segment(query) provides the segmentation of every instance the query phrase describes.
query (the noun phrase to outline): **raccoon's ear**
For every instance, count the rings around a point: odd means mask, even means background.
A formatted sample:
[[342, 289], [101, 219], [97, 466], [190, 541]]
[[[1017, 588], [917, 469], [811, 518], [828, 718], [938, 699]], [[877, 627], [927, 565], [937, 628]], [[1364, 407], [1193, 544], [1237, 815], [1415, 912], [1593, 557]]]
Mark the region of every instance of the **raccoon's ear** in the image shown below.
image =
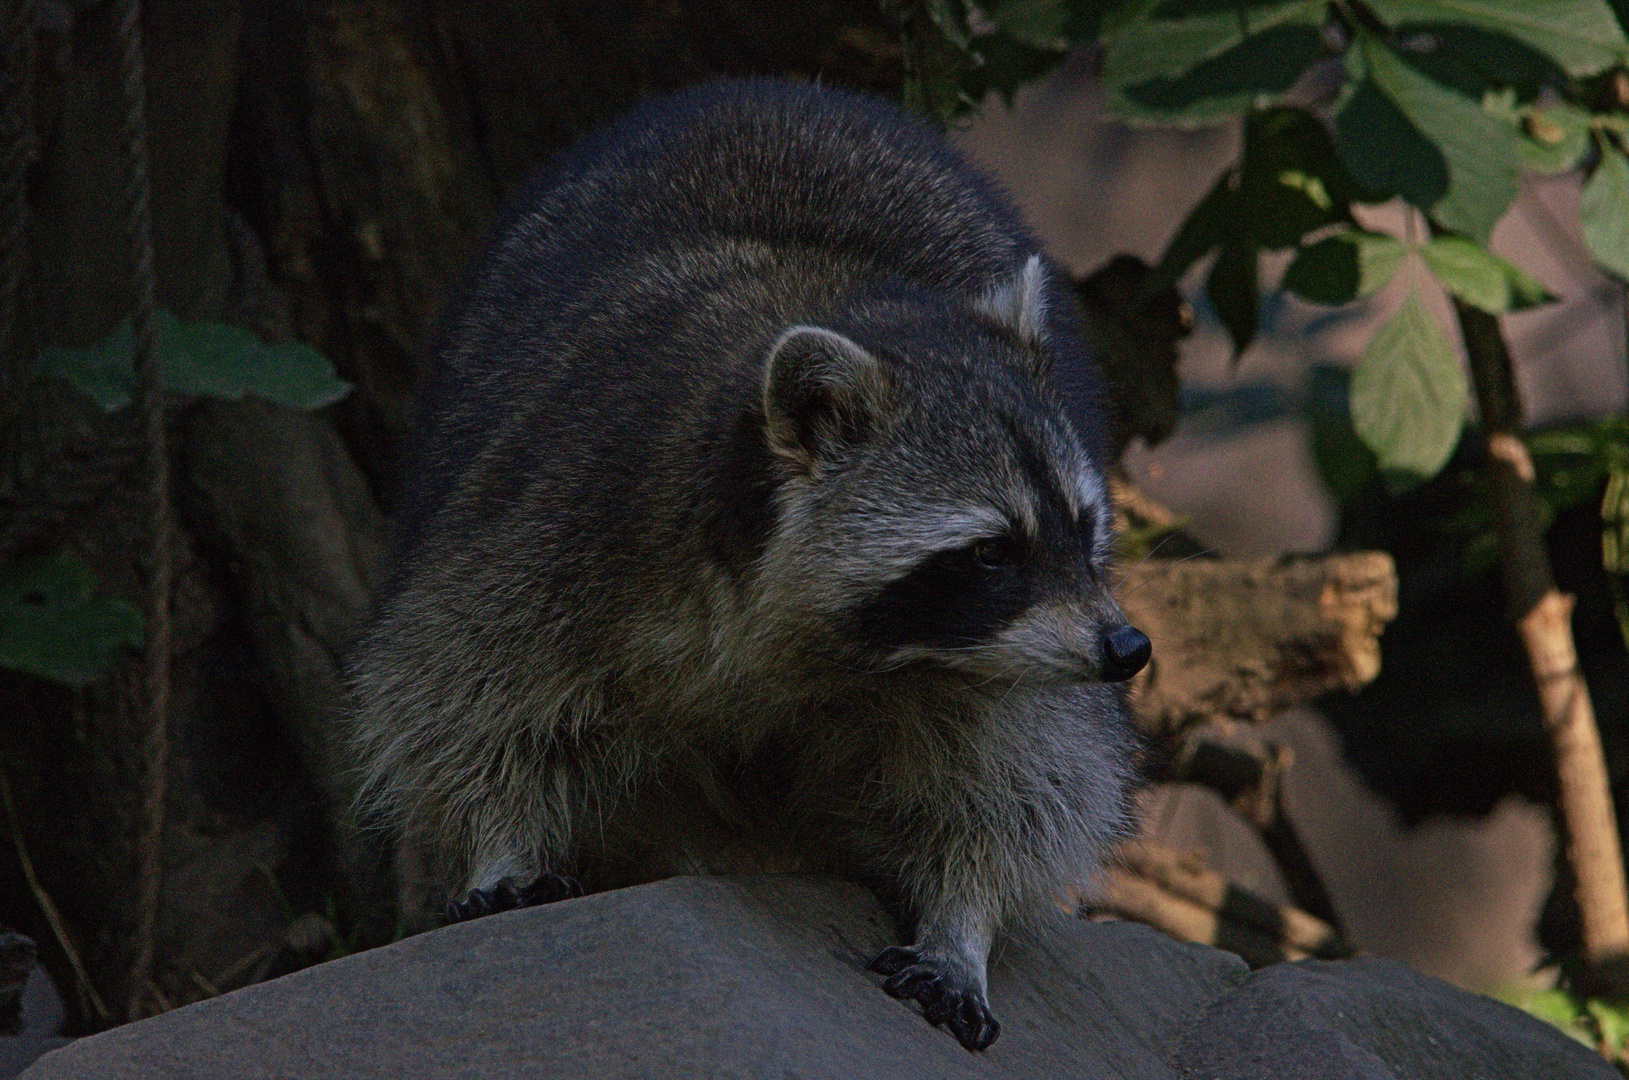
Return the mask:
[[[1047, 269], [1040, 254], [1032, 254], [1013, 276], [991, 287], [975, 301], [975, 310], [1001, 325], [1010, 329], [1030, 345], [1042, 345], [1046, 313], [1045, 289]], [[1036, 374], [1044, 376], [1050, 365], [1049, 355], [1038, 349], [1037, 360], [1040, 367]]]
[[811, 474], [818, 471], [820, 464], [866, 437], [887, 401], [888, 381], [877, 359], [857, 343], [837, 332], [815, 326], [801, 325], [788, 328], [769, 349], [763, 380], [763, 403], [766, 435], [771, 451]]

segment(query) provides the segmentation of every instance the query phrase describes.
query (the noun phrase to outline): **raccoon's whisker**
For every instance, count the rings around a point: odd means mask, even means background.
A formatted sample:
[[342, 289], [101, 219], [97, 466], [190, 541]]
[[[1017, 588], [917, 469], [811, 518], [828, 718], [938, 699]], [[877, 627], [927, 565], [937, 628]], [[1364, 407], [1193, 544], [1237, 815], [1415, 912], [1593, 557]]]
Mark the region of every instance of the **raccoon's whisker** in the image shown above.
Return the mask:
[[[1136, 582], [1135, 587], [1128, 592], [1120, 592], [1135, 570], [1139, 568], [1153, 556], [1152, 550], [1134, 567], [1127, 571], [1113, 588], [1117, 598], [1122, 600], [1133, 595], [1147, 583], [1146, 579]], [[1206, 557], [1217, 553], [1218, 549], [1214, 547], [1210, 547], [1183, 557], [1169, 561], [1173, 565], [1178, 565], [1197, 558]]]
[[1167, 533], [1132, 566], [1124, 570], [1127, 576], [1139, 569], [1147, 562], [1154, 557], [1157, 553], [1175, 534]]

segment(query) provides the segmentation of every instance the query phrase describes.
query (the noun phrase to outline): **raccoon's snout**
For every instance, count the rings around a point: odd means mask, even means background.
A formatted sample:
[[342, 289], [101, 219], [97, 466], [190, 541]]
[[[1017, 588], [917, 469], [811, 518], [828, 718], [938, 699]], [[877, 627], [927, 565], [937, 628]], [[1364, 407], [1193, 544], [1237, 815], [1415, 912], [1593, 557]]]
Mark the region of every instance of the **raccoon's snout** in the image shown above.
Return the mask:
[[1150, 659], [1152, 648], [1150, 638], [1134, 627], [1124, 624], [1105, 634], [1102, 639], [1103, 659], [1101, 669], [1101, 679], [1106, 682], [1118, 682], [1127, 680], [1139, 672]]

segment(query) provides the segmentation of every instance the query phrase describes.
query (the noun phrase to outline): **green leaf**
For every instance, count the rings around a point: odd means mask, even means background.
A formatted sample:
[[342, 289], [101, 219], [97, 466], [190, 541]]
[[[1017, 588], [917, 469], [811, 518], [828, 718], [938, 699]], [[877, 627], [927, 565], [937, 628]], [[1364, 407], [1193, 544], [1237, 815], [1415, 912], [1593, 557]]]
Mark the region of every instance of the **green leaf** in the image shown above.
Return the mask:
[[1626, 1043], [1629, 1039], [1629, 1014], [1623, 1007], [1611, 1005], [1599, 999], [1591, 999], [1586, 1002], [1586, 1011], [1593, 1018], [1600, 1033], [1602, 1043], [1615, 1055], [1621, 1055]]
[[[1151, 15], [1105, 21], [1103, 76], [1111, 110], [1125, 116], [1167, 122], [1198, 123], [1240, 111], [1259, 95], [1282, 92], [1288, 68], [1296, 68], [1291, 80], [1314, 54], [1306, 50], [1326, 18], [1324, 0], [1293, 0], [1275, 3], [1164, 3]], [[1267, 48], [1247, 41], [1270, 30], [1297, 27], [1288, 37], [1270, 37]], [[1273, 55], [1273, 48], [1285, 50], [1283, 56]], [[1192, 72], [1186, 83], [1180, 77]]]
[[1465, 26], [1437, 24], [1401, 30], [1402, 55], [1413, 68], [1440, 84], [1476, 102], [1491, 94], [1508, 93], [1524, 103], [1533, 101], [1544, 86], [1564, 84], [1566, 76], [1548, 56], [1508, 36]]
[[1398, 28], [1408, 24], [1461, 24], [1501, 34], [1523, 42], [1554, 60], [1571, 75], [1585, 75], [1595, 73], [1629, 57], [1629, 43], [1605, 0], [1367, 0], [1369, 8], [1390, 27]]
[[1276, 107], [1252, 112], [1246, 120], [1239, 189], [1241, 203], [1235, 227], [1253, 236], [1263, 247], [1275, 249], [1298, 244], [1306, 233], [1336, 222], [1350, 221], [1350, 204], [1358, 194], [1321, 121], [1303, 109]]
[[1067, 5], [1057, 0], [1002, 0], [987, 7], [988, 17], [1001, 31], [1015, 40], [1036, 46], [1049, 47], [1064, 39], [1071, 14]]
[[1538, 282], [1510, 263], [1469, 240], [1451, 235], [1433, 237], [1421, 250], [1424, 260], [1434, 275], [1450, 293], [1469, 304], [1493, 314], [1532, 307], [1555, 300]]
[[1532, 170], [1551, 173], [1569, 170], [1577, 166], [1588, 154], [1593, 144], [1591, 114], [1573, 105], [1563, 102], [1535, 110], [1520, 118], [1524, 136], [1518, 144], [1521, 165]]
[[1358, 183], [1383, 196], [1400, 195], [1417, 205], [1435, 205], [1449, 190], [1448, 164], [1439, 149], [1414, 126], [1400, 108], [1371, 79], [1363, 78], [1346, 95], [1334, 114], [1335, 139], [1343, 160]]
[[1603, 145], [1599, 163], [1583, 190], [1578, 214], [1585, 243], [1600, 266], [1622, 279], [1629, 280], [1629, 160], [1608, 141]]
[[1577, 1021], [1580, 1014], [1579, 1005], [1570, 994], [1558, 989], [1538, 992], [1530, 995], [1517, 996], [1510, 1002], [1539, 1019], [1545, 1021], [1586, 1045], [1593, 1044]]
[[[269, 345], [244, 328], [211, 322], [181, 323], [161, 309], [156, 318], [158, 360], [163, 388], [172, 393], [240, 399], [247, 393], [296, 408], [316, 409], [341, 399], [351, 386], [337, 378], [329, 362], [303, 342], [288, 342]], [[85, 350], [50, 346], [39, 353], [41, 371], [67, 380], [109, 412], [129, 405], [134, 389], [132, 324], [127, 318], [102, 342]]]
[[[1618, 551], [1629, 557], [1629, 547], [1616, 547], [1618, 534], [1629, 540], [1629, 503], [1620, 507], [1612, 497], [1614, 486], [1628, 494], [1620, 481], [1614, 484], [1613, 478], [1629, 470], [1629, 418], [1612, 416], [1590, 421], [1548, 428], [1523, 435], [1536, 468], [1538, 493], [1548, 505], [1558, 512], [1586, 501], [1599, 500], [1603, 527], [1604, 564], [1610, 572], [1623, 573], [1629, 566], [1617, 569]], [[1607, 498], [1599, 498], [1603, 482], [1607, 482]]]
[[1336, 142], [1355, 179], [1369, 188], [1399, 194], [1446, 227], [1485, 243], [1492, 228], [1517, 193], [1518, 177], [1515, 129], [1470, 100], [1423, 76], [1374, 36], [1364, 35], [1360, 54], [1354, 53], [1349, 65], [1368, 74], [1336, 112]]
[[1379, 476], [1374, 453], [1357, 437], [1353, 428], [1349, 400], [1350, 373], [1344, 369], [1316, 363], [1309, 372], [1306, 410], [1313, 458], [1320, 478], [1338, 504], [1345, 505]]
[[[1606, 466], [1607, 482], [1601, 504], [1602, 536], [1602, 566], [1608, 574], [1618, 577], [1629, 575], [1629, 469], [1621, 460]], [[1625, 626], [1626, 644], [1629, 644], [1629, 626]], [[1623, 614], [1620, 610], [1620, 624]]]
[[130, 403], [134, 387], [132, 322], [127, 318], [102, 342], [85, 349], [50, 346], [42, 349], [37, 362], [42, 373], [63, 378], [84, 394], [90, 397], [105, 411], [111, 412]]
[[121, 599], [93, 597], [94, 579], [89, 569], [73, 555], [64, 552], [0, 568], [0, 665], [73, 686], [82, 686], [97, 681], [110, 671], [122, 648], [140, 648], [144, 623], [138, 610]]
[[1222, 173], [1205, 196], [1186, 217], [1141, 290], [1141, 296], [1145, 298], [1173, 285], [1201, 258], [1224, 241], [1231, 233], [1238, 220], [1238, 196], [1234, 186], [1235, 174], [1231, 169]]
[[1415, 292], [1411, 291], [1400, 311], [1379, 328], [1352, 372], [1351, 405], [1354, 426], [1360, 438], [1376, 453], [1381, 469], [1399, 486], [1435, 477], [1452, 453], [1463, 429], [1469, 384], [1453, 349]]
[[1324, 238], [1302, 250], [1286, 270], [1280, 288], [1314, 303], [1338, 305], [1372, 294], [1388, 282], [1408, 250], [1405, 244], [1393, 237], [1354, 229], [1346, 230]]
[[970, 49], [971, 41], [967, 10], [965, 0], [924, 0], [925, 7], [931, 19], [945, 39], [964, 51]]
[[1207, 296], [1230, 335], [1234, 348], [1234, 359], [1242, 354], [1252, 341], [1257, 331], [1260, 305], [1257, 250], [1254, 246], [1240, 243], [1223, 243], [1206, 283]]
[[1017, 90], [1023, 85], [1038, 79], [1067, 58], [1067, 52], [1035, 46], [1001, 32], [975, 38], [976, 50], [983, 62], [963, 74], [960, 79], [962, 91], [974, 102], [981, 102], [991, 91], [999, 94], [1008, 108], [1012, 108]]
[[1123, 88], [1113, 106], [1121, 118], [1182, 125], [1208, 124], [1235, 117], [1262, 99], [1284, 93], [1323, 51], [1319, 28], [1306, 25], [1280, 25], [1248, 37], [1235, 46], [1174, 77], [1163, 75]]
[[1066, 10], [1066, 16], [1061, 30], [1065, 38], [1072, 43], [1084, 44], [1097, 40], [1104, 22], [1118, 11], [1137, 6], [1120, 0], [1061, 0], [1059, 5]]

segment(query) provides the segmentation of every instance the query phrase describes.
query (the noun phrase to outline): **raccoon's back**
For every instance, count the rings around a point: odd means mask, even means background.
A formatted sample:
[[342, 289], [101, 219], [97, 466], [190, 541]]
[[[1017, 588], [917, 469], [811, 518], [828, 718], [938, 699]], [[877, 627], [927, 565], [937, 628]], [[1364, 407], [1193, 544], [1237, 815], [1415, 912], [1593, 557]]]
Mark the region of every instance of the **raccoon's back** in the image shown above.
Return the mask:
[[603, 284], [609, 269], [730, 240], [782, 250], [819, 251], [826, 257], [913, 281], [929, 292], [966, 296], [1012, 270], [1020, 253], [1037, 249], [1021, 219], [996, 189], [947, 146], [940, 135], [882, 100], [867, 95], [765, 79], [720, 82], [652, 101], [580, 142], [530, 185], [508, 210], [476, 292], [507, 291], [516, 298], [571, 302]]
[[[529, 451], [542, 464], [562, 453], [614, 453], [627, 461], [642, 451], [614, 419], [661, 443], [663, 427], [699, 422], [683, 399], [687, 390], [729, 400], [752, 393], [751, 373], [721, 369], [749, 355], [770, 318], [815, 316], [787, 297], [777, 311], [741, 311], [743, 283], [764, 275], [763, 267], [729, 266], [731, 250], [778, 262], [800, 261], [802, 276], [887, 279], [938, 296], [970, 296], [1007, 274], [1036, 244], [1005, 199], [928, 128], [878, 98], [762, 79], [711, 84], [652, 102], [576, 145], [514, 201], [432, 351], [426, 440], [405, 492], [403, 523], [411, 540], [421, 533], [520, 402], [546, 400], [551, 421], [532, 433]], [[711, 320], [721, 335], [703, 355], [661, 335], [708, 304], [737, 307]], [[728, 425], [736, 400], [699, 421]], [[698, 432], [701, 444], [723, 445], [728, 432]]]

